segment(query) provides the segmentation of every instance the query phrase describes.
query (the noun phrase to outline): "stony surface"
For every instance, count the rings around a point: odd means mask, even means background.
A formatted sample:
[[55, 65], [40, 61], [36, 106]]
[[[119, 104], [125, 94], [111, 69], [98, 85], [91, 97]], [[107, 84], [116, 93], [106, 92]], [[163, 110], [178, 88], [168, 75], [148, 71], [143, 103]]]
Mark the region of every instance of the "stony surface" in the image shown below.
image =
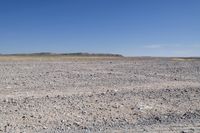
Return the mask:
[[175, 60], [168, 58], [123, 58], [118, 60], [79, 61], [56, 61], [42, 62], [38, 61], [6, 62], [0, 62], [0, 132], [12, 133], [21, 132], [31, 133], [32, 132], [46, 132], [50, 133], [73, 132], [156, 132], [200, 133], [200, 60]]

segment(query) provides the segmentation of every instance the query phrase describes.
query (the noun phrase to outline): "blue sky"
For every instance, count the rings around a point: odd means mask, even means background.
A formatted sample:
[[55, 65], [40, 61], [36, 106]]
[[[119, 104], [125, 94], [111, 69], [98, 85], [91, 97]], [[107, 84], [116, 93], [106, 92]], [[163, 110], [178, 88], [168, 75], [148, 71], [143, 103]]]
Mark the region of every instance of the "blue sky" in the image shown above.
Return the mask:
[[66, 53], [77, 52], [104, 53], [117, 53], [129, 56], [200, 56], [200, 0], [0, 0], [0, 53], [12, 53], [47, 52], [68, 52]]

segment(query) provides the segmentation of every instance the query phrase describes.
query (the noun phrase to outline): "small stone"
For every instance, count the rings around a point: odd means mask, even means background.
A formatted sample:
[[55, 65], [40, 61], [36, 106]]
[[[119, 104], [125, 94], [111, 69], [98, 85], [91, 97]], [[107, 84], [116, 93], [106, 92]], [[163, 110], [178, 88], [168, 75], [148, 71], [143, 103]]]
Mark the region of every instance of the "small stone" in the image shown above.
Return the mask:
[[156, 119], [154, 120], [161, 122], [160, 118], [158, 116], [154, 118]]

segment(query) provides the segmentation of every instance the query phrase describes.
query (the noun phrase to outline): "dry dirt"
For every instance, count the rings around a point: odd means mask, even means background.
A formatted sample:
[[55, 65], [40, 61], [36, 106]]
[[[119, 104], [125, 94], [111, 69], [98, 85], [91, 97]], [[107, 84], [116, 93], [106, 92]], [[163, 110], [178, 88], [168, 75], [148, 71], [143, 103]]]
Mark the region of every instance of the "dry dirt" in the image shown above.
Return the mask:
[[37, 132], [59, 133], [70, 132], [128, 132], [183, 133], [200, 133], [200, 60], [181, 60], [169, 58], [131, 58], [109, 59], [101, 60], [83, 60], [79, 61], [67, 60], [63, 61], [59, 60], [55, 61], [21, 61], [0, 61], [0, 132], [13, 133], [24, 132], [28, 133]]

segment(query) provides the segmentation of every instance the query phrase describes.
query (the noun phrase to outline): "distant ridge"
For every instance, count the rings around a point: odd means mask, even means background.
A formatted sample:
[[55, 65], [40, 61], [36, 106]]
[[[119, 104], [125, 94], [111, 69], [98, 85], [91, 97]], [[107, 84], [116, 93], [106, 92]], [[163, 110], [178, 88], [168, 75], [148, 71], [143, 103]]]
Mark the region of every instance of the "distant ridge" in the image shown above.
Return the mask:
[[123, 55], [118, 54], [102, 53], [84, 53], [80, 52], [76, 53], [57, 53], [45, 52], [42, 52], [38, 53], [27, 53], [11, 54], [0, 54], [0, 56], [104, 56], [119, 57], [123, 57]]

